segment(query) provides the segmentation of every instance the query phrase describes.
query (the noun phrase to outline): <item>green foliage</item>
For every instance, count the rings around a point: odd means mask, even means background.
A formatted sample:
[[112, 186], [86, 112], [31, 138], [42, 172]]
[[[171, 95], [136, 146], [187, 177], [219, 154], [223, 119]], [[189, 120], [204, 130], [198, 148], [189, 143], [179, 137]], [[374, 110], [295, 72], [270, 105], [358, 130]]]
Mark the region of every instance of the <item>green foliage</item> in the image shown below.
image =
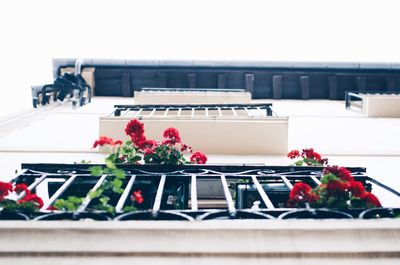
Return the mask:
[[147, 154], [144, 158], [145, 165], [146, 164], [151, 164], [180, 165], [189, 163], [185, 158], [182, 153], [176, 146], [170, 145], [160, 145], [155, 148], [153, 153], [149, 154]]
[[[122, 180], [126, 178], [126, 175], [123, 169], [118, 169], [114, 162], [110, 159], [106, 159], [106, 167], [104, 168], [100, 166], [93, 166], [89, 168], [91, 175], [94, 176], [99, 177], [105, 174], [109, 175], [95, 191], [89, 191], [88, 194], [91, 200], [95, 200], [99, 202], [92, 207], [95, 210], [105, 211], [111, 214], [115, 214], [115, 208], [109, 204], [110, 200], [110, 195], [115, 194], [122, 194], [124, 190], [122, 189], [123, 184]], [[73, 211], [77, 210], [82, 203], [84, 199], [83, 197], [70, 196], [66, 199], [58, 199], [53, 205], [56, 209], [60, 210], [69, 211]]]
[[4, 208], [4, 211], [8, 211], [12, 212], [17, 211], [28, 212], [34, 212], [38, 210], [38, 209], [34, 203], [30, 202], [23, 202], [19, 203], [16, 201], [7, 199], [3, 199], [5, 200], [0, 201], [0, 208]]
[[321, 178], [321, 183], [324, 184], [328, 184], [329, 181], [336, 181], [340, 180], [337, 176], [331, 173], [329, 173], [325, 175]]
[[76, 196], [70, 196], [66, 199], [58, 199], [53, 205], [56, 209], [66, 211], [76, 211], [82, 203], [84, 199]]

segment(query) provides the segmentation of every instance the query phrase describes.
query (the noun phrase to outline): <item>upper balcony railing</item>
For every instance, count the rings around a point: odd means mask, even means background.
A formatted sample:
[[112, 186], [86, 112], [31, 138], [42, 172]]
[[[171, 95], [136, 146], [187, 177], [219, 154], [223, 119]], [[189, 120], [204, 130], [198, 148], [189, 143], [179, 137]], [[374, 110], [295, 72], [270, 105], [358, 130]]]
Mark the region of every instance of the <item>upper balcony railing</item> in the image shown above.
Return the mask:
[[[322, 174], [322, 167], [213, 165], [158, 166], [152, 165], [120, 165], [119, 168], [125, 171], [125, 177], [121, 186], [123, 190], [118, 194], [109, 194], [110, 203], [116, 211], [112, 213], [96, 210], [92, 207], [99, 201], [89, 196], [89, 191], [95, 192], [105, 183], [115, 176], [105, 173], [98, 177], [91, 175], [89, 169], [91, 165], [83, 164], [23, 164], [21, 173], [12, 180], [13, 183], [26, 183], [30, 191], [37, 194], [43, 198], [44, 204], [40, 210], [29, 215], [22, 213], [1, 212], [0, 219], [71, 220], [87, 219], [104, 220], [196, 220], [223, 219], [270, 219], [309, 218], [317, 219], [326, 218], [363, 218], [394, 217], [400, 214], [399, 204], [400, 193], [372, 178], [367, 176], [365, 168], [348, 168], [355, 180], [362, 182], [367, 191], [379, 192], [381, 200], [385, 206], [385, 200], [389, 200], [394, 208], [354, 209], [346, 209], [306, 208], [300, 209], [287, 207], [288, 196], [295, 183], [301, 181], [313, 187], [319, 185]], [[65, 199], [69, 196], [75, 196], [84, 198], [76, 210], [72, 211], [48, 210], [58, 199]], [[136, 205], [137, 210], [132, 212], [124, 212], [124, 208], [127, 204], [133, 191], [141, 190], [143, 197], [143, 203]]]
[[115, 105], [114, 108], [113, 116], [118, 117], [144, 117], [142, 118], [160, 117], [169, 118], [173, 117], [202, 118], [224, 119], [244, 118], [256, 118], [271, 117], [273, 116], [272, 103], [264, 103], [262, 104], [201, 104], [179, 105], [170, 104], [156, 105]]

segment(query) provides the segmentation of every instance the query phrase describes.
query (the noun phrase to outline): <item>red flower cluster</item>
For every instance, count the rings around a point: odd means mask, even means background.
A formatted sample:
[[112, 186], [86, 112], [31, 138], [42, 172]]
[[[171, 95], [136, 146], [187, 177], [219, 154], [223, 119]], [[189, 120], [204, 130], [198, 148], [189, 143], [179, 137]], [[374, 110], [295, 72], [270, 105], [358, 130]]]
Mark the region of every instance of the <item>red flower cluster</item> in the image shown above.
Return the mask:
[[351, 176], [351, 172], [345, 168], [344, 167], [332, 166], [327, 166], [329, 167], [325, 167], [323, 173], [325, 175], [332, 174], [336, 176], [343, 181], [352, 181], [355, 179]]
[[195, 154], [194, 152], [190, 158], [190, 161], [196, 164], [205, 164], [207, 162], [207, 158], [205, 154], [201, 152], [195, 152]]
[[142, 191], [140, 190], [136, 190], [138, 191], [134, 191], [131, 196], [131, 200], [139, 204], [142, 204], [144, 200], [142, 196]]
[[121, 140], [117, 140], [115, 141], [111, 138], [104, 136], [102, 136], [98, 139], [100, 140], [96, 140], [93, 145], [93, 148], [96, 148], [97, 146], [112, 145], [112, 146], [117, 145], [121, 145], [122, 143], [122, 141]]
[[313, 148], [308, 148], [310, 149], [302, 149], [302, 150], [301, 154], [299, 150], [294, 150], [290, 151], [286, 156], [291, 159], [302, 158], [294, 163], [296, 165], [300, 166], [304, 164], [310, 166], [320, 166], [324, 165], [328, 163], [328, 159], [324, 158], [322, 158], [320, 154], [316, 152], [315, 152]]
[[132, 119], [126, 126], [125, 131], [126, 135], [130, 136], [131, 140], [134, 144], [135, 146], [139, 147], [144, 144], [144, 143], [146, 140], [146, 138], [144, 134], [144, 124], [140, 121], [136, 119]]
[[350, 172], [346, 168], [342, 167], [333, 166], [325, 168], [321, 182], [322, 184], [313, 189], [308, 185], [301, 182], [295, 184], [289, 195], [289, 199], [287, 203], [289, 207], [299, 207], [304, 206], [305, 203], [309, 203], [312, 207], [349, 208], [365, 207], [369, 208], [376, 207], [381, 207], [381, 204], [376, 196], [371, 193], [366, 191], [363, 184], [359, 181], [355, 181]]
[[163, 141], [163, 144], [176, 145], [174, 144], [181, 143], [181, 137], [180, 139], [179, 131], [175, 128], [169, 127], [171, 128], [166, 129], [163, 134], [163, 137], [167, 139]]
[[0, 182], [0, 200], [3, 200], [8, 194], [9, 196], [9, 193], [13, 191], [13, 187], [11, 183], [4, 182]]
[[26, 202], [30, 202], [34, 204], [37, 208], [41, 208], [43, 205], [43, 200], [35, 194], [32, 194], [28, 188], [26, 184], [22, 183], [20, 184], [16, 184], [14, 188], [11, 183], [4, 182], [0, 182], [0, 201], [3, 201], [7, 195], [8, 196], [11, 192], [14, 192], [19, 195], [24, 192], [26, 192], [25, 193], [22, 199], [18, 200], [17, 204], [20, 204]]
[[27, 195], [22, 199], [17, 202], [19, 203], [30, 202], [34, 204], [39, 209], [43, 207], [43, 200], [35, 194], [30, 194], [28, 195]]
[[[111, 145], [121, 144], [122, 145], [112, 149], [112, 153], [105, 159], [115, 163], [130, 163], [139, 164], [143, 158], [144, 163], [153, 164], [162, 164], [179, 165], [189, 163], [184, 157], [184, 153], [193, 153], [193, 148], [183, 143], [178, 130], [171, 127], [166, 129], [163, 133], [164, 140], [160, 142], [146, 138], [145, 133], [144, 124], [135, 118], [127, 123], [125, 130], [126, 135], [130, 137], [131, 141], [126, 142], [123, 146], [121, 141], [114, 141], [110, 138], [106, 137], [102, 137], [94, 143], [94, 147], [99, 145], [101, 146], [106, 144]], [[202, 153], [199, 152], [192, 155], [190, 159], [191, 163], [205, 164], [208, 158]]]
[[287, 155], [287, 157], [291, 158], [289, 159], [293, 159], [299, 157], [300, 157], [300, 152], [297, 150], [294, 150], [290, 151]]
[[131, 136], [132, 134], [137, 135], [143, 135], [144, 133], [144, 124], [138, 120], [136, 119], [132, 119], [126, 126], [125, 131], [126, 135]]

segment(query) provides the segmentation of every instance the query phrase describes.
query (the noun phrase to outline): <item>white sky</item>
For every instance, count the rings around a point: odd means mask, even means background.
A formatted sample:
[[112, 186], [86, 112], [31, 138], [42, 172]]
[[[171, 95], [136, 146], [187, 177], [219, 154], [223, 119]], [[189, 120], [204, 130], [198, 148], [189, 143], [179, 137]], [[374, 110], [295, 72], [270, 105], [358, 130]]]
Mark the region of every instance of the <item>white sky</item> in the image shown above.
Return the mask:
[[396, 0], [308, 0], [246, 1], [224, 0], [179, 1], [175, 0], [146, 1], [120, 0], [105, 1], [97, 0], [70, 0], [66, 1], [52, 0], [1, 0], [0, 5], [0, 71], [1, 93], [0, 100], [0, 115], [6, 113], [6, 109], [29, 108], [31, 103], [30, 85], [52, 82], [51, 71], [51, 58], [60, 57], [154, 59], [237, 60], [299, 61], [388, 62], [400, 62], [400, 1]]

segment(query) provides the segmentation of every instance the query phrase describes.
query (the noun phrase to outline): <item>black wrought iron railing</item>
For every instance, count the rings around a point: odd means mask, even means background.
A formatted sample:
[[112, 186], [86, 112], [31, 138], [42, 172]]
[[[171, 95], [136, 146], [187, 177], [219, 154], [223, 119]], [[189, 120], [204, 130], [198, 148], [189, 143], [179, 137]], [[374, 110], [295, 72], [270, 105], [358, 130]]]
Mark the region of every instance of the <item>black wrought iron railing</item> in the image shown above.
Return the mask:
[[[89, 191], [96, 191], [104, 181], [114, 176], [108, 174], [104, 174], [98, 177], [91, 175], [89, 168], [93, 165], [81, 164], [23, 164], [21, 172], [11, 181], [15, 183], [26, 183], [30, 191], [44, 198], [44, 205], [39, 211], [29, 215], [21, 213], [0, 212], [0, 219], [70, 220], [88, 219], [101, 220], [198, 220], [221, 219], [245, 219], [332, 218], [361, 218], [394, 217], [400, 214], [400, 208], [350, 209], [346, 210], [330, 209], [307, 209], [287, 208], [286, 204], [290, 191], [295, 183], [301, 181], [313, 187], [319, 185], [322, 172], [322, 167], [266, 166], [232, 165], [195, 165], [173, 166], [137, 165], [120, 165], [119, 168], [124, 170], [126, 175], [122, 185], [123, 191], [119, 194], [110, 195], [110, 203], [115, 209], [114, 214], [92, 209], [95, 202], [88, 194]], [[348, 168], [356, 181], [361, 181], [368, 191], [378, 189], [398, 199], [400, 198], [400, 193], [374, 179], [367, 176], [365, 168]], [[49, 211], [49, 207], [58, 199], [65, 198], [72, 195], [85, 198], [75, 211]], [[124, 206], [128, 203], [130, 195], [136, 190], [142, 190], [144, 202], [137, 206], [137, 210], [132, 212], [123, 212]]]
[[167, 116], [169, 112], [176, 112], [176, 116], [181, 116], [181, 114], [186, 113], [190, 116], [196, 116], [196, 112], [201, 112], [202, 116], [212, 116], [208, 113], [215, 110], [215, 116], [227, 116], [226, 111], [230, 111], [229, 116], [238, 116], [239, 111], [244, 111], [247, 116], [255, 116], [262, 117], [273, 116], [272, 103], [265, 103], [261, 104], [198, 104], [176, 105], [114, 105], [114, 111], [112, 115], [117, 117], [132, 114], [136, 116], [144, 115], [145, 111], [149, 117], [157, 115]]

